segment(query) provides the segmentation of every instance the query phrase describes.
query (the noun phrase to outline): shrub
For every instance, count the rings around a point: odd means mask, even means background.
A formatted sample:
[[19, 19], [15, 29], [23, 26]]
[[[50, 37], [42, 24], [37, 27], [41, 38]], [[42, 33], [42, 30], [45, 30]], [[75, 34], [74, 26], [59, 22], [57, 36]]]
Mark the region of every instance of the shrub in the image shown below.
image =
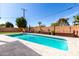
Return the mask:
[[55, 31], [51, 31], [51, 35], [55, 35]]

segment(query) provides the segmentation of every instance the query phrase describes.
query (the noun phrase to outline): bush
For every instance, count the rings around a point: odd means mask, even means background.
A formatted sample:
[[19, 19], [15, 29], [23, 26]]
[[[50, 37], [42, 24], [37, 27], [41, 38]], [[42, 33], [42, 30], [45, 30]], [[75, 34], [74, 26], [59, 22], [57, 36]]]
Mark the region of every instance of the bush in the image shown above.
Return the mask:
[[55, 31], [51, 31], [51, 35], [55, 35]]
[[8, 22], [6, 22], [5, 26], [8, 28], [14, 27], [14, 25], [12, 23]]

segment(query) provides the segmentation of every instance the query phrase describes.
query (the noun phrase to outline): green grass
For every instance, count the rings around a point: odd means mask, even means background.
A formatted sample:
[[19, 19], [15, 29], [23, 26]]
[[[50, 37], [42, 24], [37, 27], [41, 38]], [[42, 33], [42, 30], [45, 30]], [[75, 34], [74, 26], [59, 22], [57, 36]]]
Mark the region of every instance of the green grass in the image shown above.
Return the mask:
[[19, 32], [0, 32], [0, 34], [17, 34], [21, 32]]

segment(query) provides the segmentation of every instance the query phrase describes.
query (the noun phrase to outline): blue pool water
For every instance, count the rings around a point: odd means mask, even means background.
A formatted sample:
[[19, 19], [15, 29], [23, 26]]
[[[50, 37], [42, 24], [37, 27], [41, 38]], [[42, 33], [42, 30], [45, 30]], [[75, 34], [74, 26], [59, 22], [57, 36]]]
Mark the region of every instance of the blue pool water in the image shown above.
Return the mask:
[[62, 50], [67, 51], [68, 49], [67, 41], [66, 40], [61, 38], [49, 37], [40, 35], [32, 34], [13, 34], [15, 35], [10, 35], [8, 36], [19, 38], [23, 40], [28, 41], [39, 44], [44, 45], [49, 47], [56, 48]]

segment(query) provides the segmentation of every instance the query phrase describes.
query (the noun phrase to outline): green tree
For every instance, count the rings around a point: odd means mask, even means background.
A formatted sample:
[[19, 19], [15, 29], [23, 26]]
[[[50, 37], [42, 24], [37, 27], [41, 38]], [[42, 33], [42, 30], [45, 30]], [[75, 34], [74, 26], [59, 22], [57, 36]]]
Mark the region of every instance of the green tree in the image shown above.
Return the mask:
[[0, 24], [0, 27], [6, 27], [5, 24]]
[[74, 25], [79, 25], [79, 15], [73, 16], [74, 18], [74, 23], [73, 21]]
[[53, 26], [54, 29], [51, 31], [49, 32], [54, 35], [55, 35], [55, 26], [59, 26], [60, 25], [56, 22], [54, 23], [52, 23], [51, 26]]
[[18, 27], [19, 28], [26, 28], [27, 26], [27, 22], [25, 18], [23, 17], [18, 18], [16, 20], [16, 24]]
[[11, 23], [9, 22], [6, 22], [5, 25], [5, 27], [10, 27], [8, 28], [13, 27], [15, 26]]
[[38, 22], [40, 30], [39, 32], [42, 30], [41, 27], [42, 22], [38, 21], [40, 22]]
[[69, 24], [68, 20], [70, 19], [67, 18], [60, 18], [58, 21], [58, 25], [61, 26], [68, 26]]
[[56, 23], [52, 23], [51, 26], [58, 26], [58, 25], [57, 21]]
[[38, 22], [39, 26], [41, 26], [42, 22], [38, 21], [40, 22]]

